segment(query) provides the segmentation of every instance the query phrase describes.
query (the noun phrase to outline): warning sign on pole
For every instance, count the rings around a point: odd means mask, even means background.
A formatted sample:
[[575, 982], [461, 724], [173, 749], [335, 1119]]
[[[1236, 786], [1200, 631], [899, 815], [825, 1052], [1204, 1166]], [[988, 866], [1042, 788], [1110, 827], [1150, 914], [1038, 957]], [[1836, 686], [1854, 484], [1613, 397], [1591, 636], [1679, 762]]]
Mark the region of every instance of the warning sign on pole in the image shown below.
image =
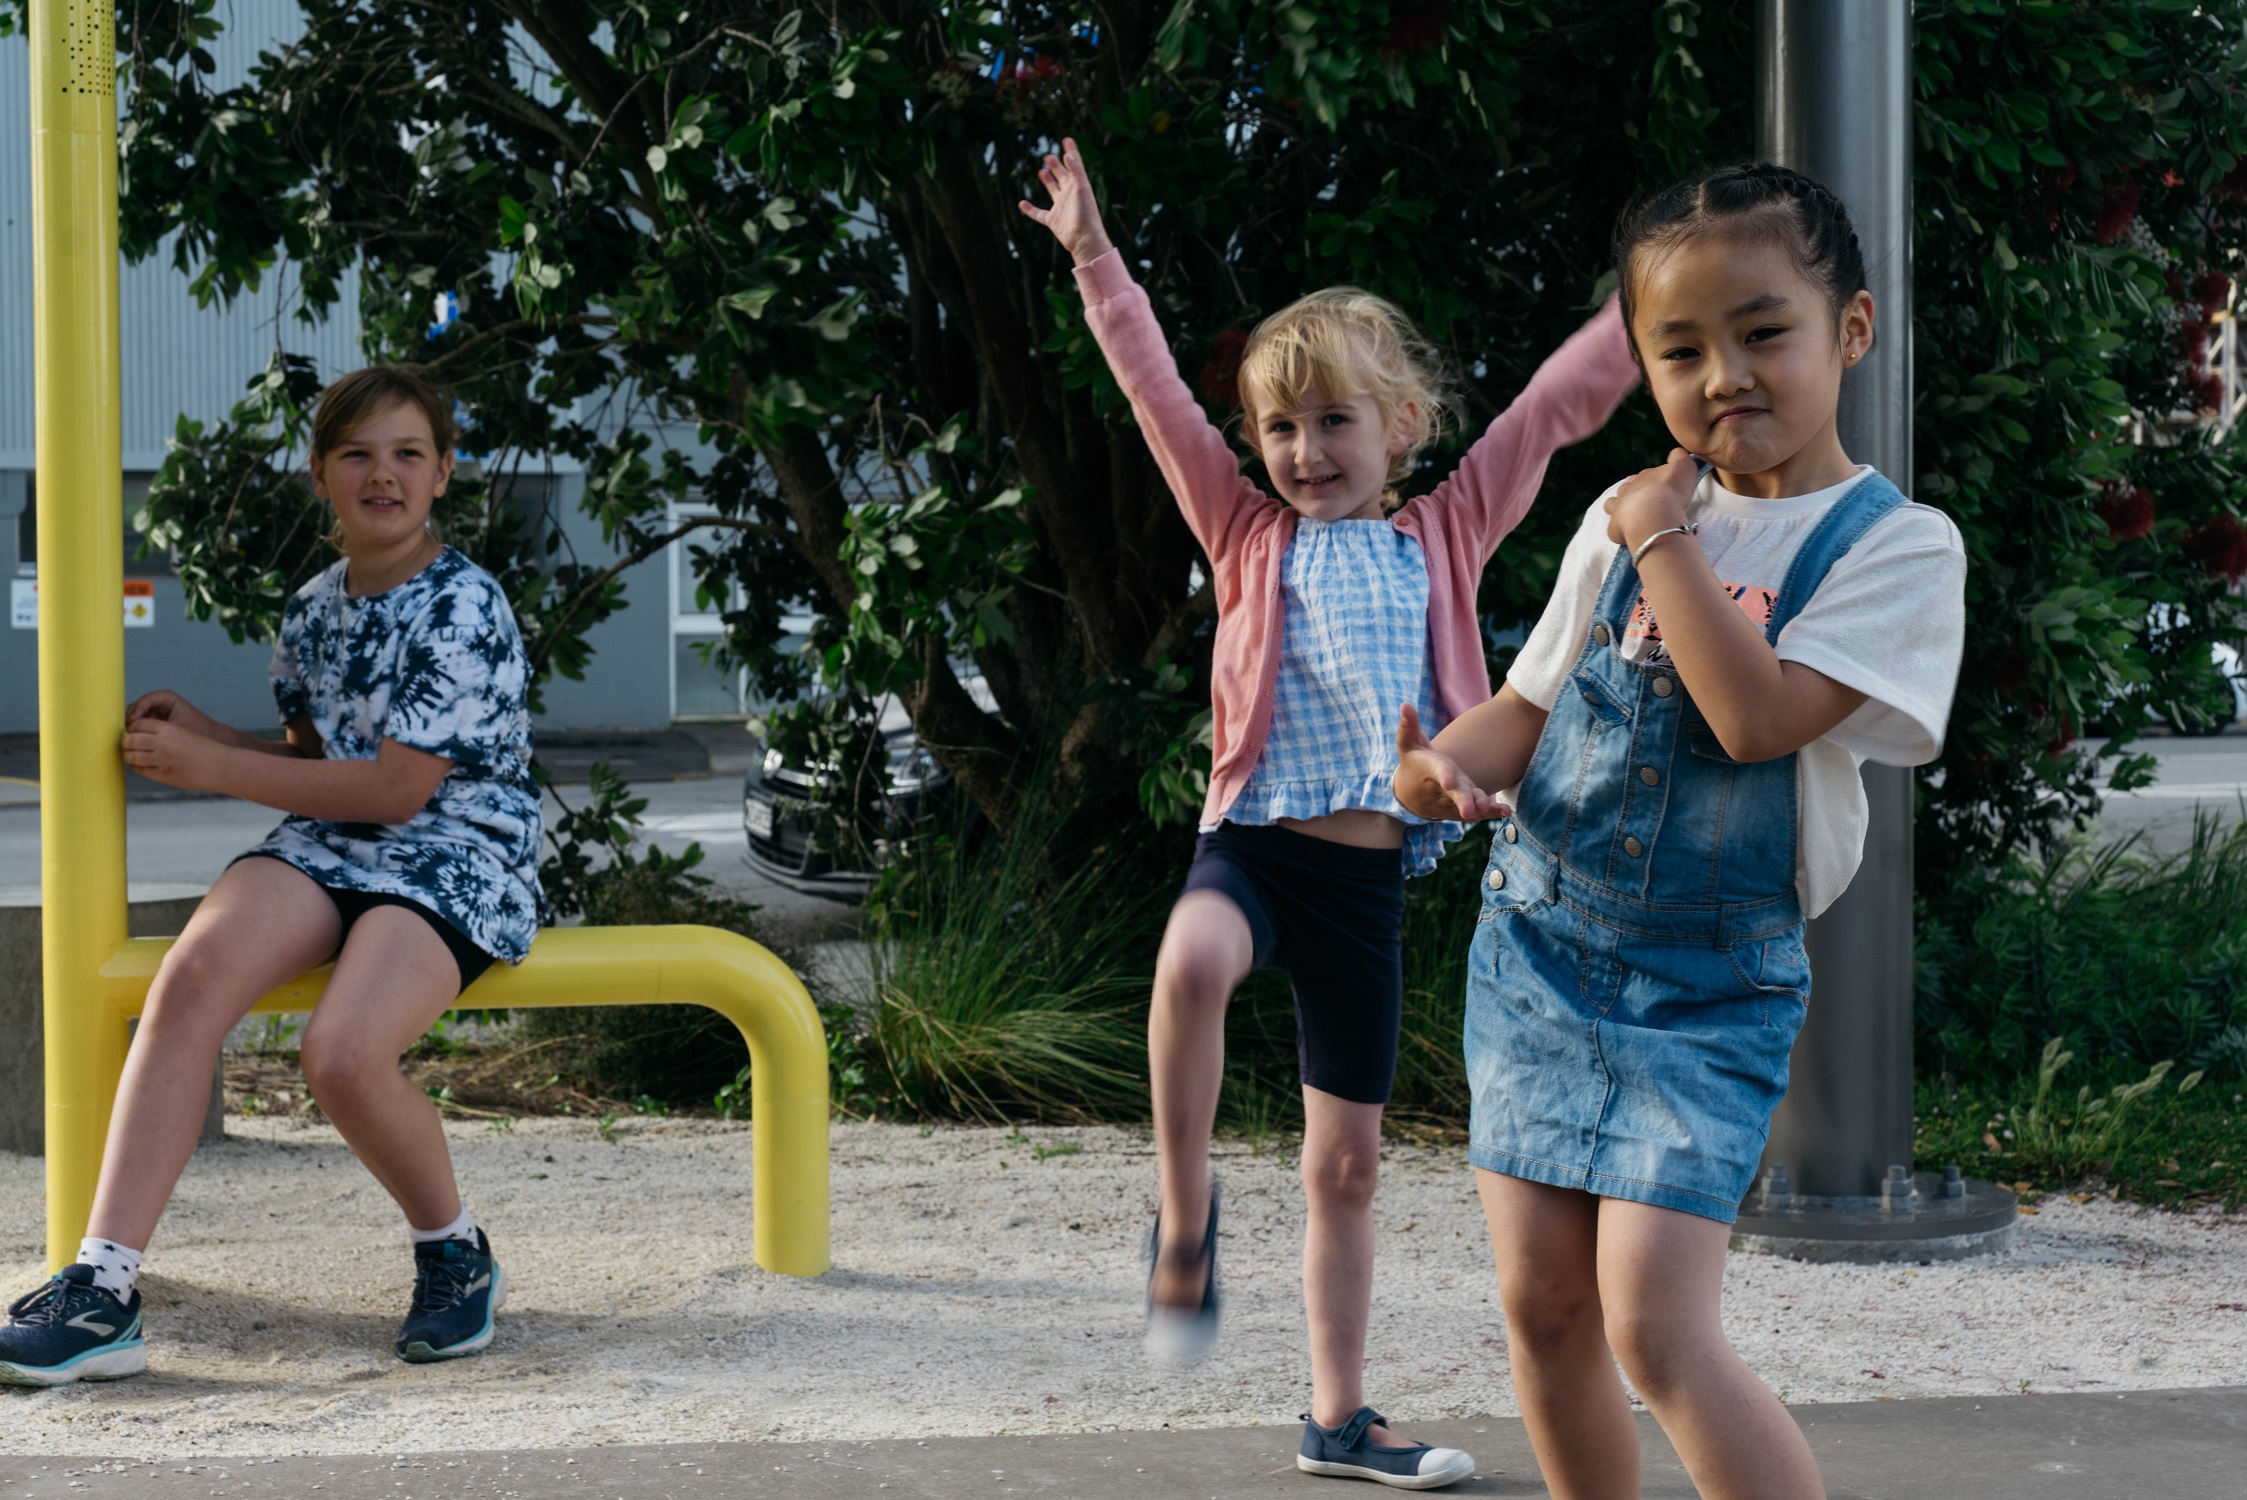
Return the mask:
[[128, 628], [149, 628], [155, 624], [154, 597], [154, 583], [149, 579], [125, 579], [123, 583], [123, 625]]

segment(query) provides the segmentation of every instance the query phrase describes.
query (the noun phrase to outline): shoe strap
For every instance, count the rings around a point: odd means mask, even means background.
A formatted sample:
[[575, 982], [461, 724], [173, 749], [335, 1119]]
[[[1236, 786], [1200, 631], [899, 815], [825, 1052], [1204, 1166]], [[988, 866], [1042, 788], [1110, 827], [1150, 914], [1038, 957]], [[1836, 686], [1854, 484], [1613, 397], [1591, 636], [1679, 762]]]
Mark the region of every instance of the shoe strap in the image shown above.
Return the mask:
[[1341, 1427], [1335, 1430], [1335, 1440], [1343, 1449], [1354, 1450], [1361, 1446], [1370, 1427], [1374, 1425], [1387, 1425], [1384, 1417], [1369, 1405], [1360, 1407]]

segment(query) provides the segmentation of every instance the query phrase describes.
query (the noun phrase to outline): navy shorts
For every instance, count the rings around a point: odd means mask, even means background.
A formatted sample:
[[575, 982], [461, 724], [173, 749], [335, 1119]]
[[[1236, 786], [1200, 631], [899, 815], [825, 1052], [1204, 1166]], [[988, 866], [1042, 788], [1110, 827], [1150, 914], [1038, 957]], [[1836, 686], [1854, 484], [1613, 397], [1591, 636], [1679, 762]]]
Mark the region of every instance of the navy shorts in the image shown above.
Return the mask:
[[1303, 1084], [1354, 1102], [1386, 1104], [1393, 1086], [1402, 1010], [1401, 933], [1404, 908], [1403, 858], [1395, 848], [1363, 848], [1336, 843], [1277, 826], [1224, 825], [1200, 835], [1184, 890], [1217, 890], [1239, 907], [1253, 935], [1254, 967], [1279, 969], [1291, 979], [1297, 1020], [1300, 1074]]

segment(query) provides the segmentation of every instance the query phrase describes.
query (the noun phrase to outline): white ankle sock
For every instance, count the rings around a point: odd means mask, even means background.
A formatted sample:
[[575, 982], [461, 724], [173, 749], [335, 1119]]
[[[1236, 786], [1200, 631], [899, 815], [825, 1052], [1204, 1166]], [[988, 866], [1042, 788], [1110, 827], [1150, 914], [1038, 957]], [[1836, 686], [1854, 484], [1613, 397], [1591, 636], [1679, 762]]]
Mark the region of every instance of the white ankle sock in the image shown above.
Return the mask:
[[438, 1229], [424, 1230], [408, 1225], [410, 1239], [414, 1244], [430, 1243], [451, 1239], [460, 1239], [473, 1242], [477, 1234], [477, 1226], [464, 1201], [459, 1214], [454, 1221]]
[[94, 1269], [93, 1284], [111, 1293], [121, 1302], [129, 1301], [134, 1293], [143, 1252], [100, 1238], [89, 1237], [82, 1240], [77, 1260]]

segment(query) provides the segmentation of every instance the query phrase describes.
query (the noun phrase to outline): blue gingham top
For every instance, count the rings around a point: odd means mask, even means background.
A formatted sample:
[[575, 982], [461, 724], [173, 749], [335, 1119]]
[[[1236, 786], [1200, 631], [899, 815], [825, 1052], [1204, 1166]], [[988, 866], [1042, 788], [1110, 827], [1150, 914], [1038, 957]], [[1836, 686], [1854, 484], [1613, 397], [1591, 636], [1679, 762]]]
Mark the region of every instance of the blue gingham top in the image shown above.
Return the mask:
[[1407, 826], [1401, 855], [1408, 878], [1432, 871], [1446, 843], [1462, 837], [1463, 823], [1423, 821], [1394, 799], [1395, 736], [1399, 704], [1413, 701], [1430, 736], [1444, 724], [1434, 693], [1428, 622], [1429, 579], [1423, 546], [1384, 518], [1324, 522], [1300, 518], [1282, 561], [1281, 659], [1270, 728], [1257, 763], [1224, 820], [1251, 826], [1360, 808], [1387, 813]]

